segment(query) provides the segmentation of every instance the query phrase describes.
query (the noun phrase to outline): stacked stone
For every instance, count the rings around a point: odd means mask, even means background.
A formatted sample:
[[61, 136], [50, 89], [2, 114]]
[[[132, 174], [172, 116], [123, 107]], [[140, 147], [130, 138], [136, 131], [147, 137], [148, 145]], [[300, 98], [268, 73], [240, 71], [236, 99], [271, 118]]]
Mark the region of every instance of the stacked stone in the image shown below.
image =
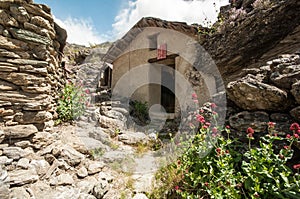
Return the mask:
[[0, 3], [0, 123], [8, 126], [34, 124], [40, 131], [53, 125], [53, 115], [55, 115], [55, 100], [57, 97], [58, 89], [64, 84], [63, 71], [59, 66], [63, 48], [65, 44], [66, 36], [66, 31], [54, 23], [49, 7], [32, 3], [30, 0], [1, 0]]

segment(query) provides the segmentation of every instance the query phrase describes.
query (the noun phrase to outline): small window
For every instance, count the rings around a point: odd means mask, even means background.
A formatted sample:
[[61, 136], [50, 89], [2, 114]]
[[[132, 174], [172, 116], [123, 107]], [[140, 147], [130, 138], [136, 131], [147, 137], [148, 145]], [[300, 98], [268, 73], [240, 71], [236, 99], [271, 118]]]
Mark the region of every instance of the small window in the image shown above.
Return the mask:
[[157, 40], [158, 34], [154, 34], [149, 36], [148, 35], [149, 45], [149, 49], [152, 50], [156, 50], [157, 48]]

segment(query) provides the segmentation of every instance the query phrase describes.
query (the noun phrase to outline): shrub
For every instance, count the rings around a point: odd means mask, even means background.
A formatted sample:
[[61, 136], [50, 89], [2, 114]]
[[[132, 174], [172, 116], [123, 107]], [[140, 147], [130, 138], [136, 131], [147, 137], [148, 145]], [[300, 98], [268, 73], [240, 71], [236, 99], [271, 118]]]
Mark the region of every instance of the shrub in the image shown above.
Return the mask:
[[[294, 173], [287, 165], [287, 161], [291, 159], [293, 155], [292, 144], [299, 139], [300, 128], [297, 123], [291, 124], [292, 135], [288, 135], [287, 138], [278, 137], [274, 129], [275, 123], [269, 122], [268, 134], [259, 138], [259, 147], [252, 144], [255, 132], [250, 126], [245, 133], [249, 141], [248, 145], [237, 140], [230, 138], [230, 127], [224, 127], [215, 126], [216, 116], [212, 123], [206, 121], [205, 117], [198, 113], [194, 116], [200, 126], [197, 129], [195, 124], [192, 125], [195, 131], [195, 135], [188, 141], [181, 143], [184, 147], [184, 153], [178, 158], [177, 162], [171, 164], [167, 167], [158, 172], [157, 176], [162, 178], [157, 178], [157, 182], [160, 187], [155, 189], [153, 193], [164, 193], [165, 194], [162, 198], [175, 191], [178, 198], [247, 198], [300, 198], [300, 178], [298, 173]], [[275, 148], [274, 141], [284, 141], [290, 143], [278, 152]], [[299, 172], [300, 164], [296, 164], [293, 168]], [[177, 171], [174, 178], [174, 172], [171, 168]], [[166, 181], [168, 185], [161, 185]], [[165, 171], [173, 171], [169, 174]], [[151, 197], [156, 198], [154, 194]]]
[[137, 101], [135, 100], [130, 102], [130, 109], [131, 107], [130, 113], [133, 118], [135, 118], [137, 123], [142, 125], [146, 124], [149, 119], [149, 115], [148, 113], [149, 109], [148, 107], [148, 103], [146, 102]]
[[89, 105], [87, 101], [87, 94], [89, 94], [89, 90], [84, 91], [81, 84], [76, 84], [71, 81], [67, 83], [62, 91], [58, 100], [58, 105], [57, 109], [58, 117], [58, 123], [62, 122], [71, 121], [77, 119], [85, 112], [85, 108]]

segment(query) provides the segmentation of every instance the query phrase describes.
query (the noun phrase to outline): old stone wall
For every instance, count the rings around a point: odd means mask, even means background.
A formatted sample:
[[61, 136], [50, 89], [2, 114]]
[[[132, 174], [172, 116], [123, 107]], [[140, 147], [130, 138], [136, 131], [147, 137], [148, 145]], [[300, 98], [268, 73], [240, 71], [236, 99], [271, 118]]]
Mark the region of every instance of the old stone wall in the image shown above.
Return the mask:
[[53, 125], [53, 120], [55, 117], [55, 100], [57, 96], [59, 88], [63, 85], [64, 81], [63, 72], [60, 66], [60, 62], [67, 35], [65, 30], [54, 23], [50, 8], [44, 5], [35, 4], [29, 0], [1, 0], [0, 3], [0, 124], [8, 126], [34, 124], [40, 130], [47, 129]]

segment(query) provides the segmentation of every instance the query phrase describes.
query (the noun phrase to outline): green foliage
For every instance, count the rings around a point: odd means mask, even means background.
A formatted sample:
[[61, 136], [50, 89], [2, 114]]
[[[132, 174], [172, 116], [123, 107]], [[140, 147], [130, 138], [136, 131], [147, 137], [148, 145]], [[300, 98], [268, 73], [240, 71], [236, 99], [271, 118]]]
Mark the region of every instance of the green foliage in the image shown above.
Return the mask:
[[131, 108], [130, 114], [139, 121], [138, 122], [138, 123], [145, 124], [149, 118], [148, 112], [149, 110], [148, 103], [146, 102], [136, 101], [132, 101], [130, 102]]
[[88, 90], [84, 91], [83, 90], [82, 86], [79, 84], [75, 84], [71, 82], [68, 82], [65, 86], [60, 95], [58, 102], [57, 112], [58, 114], [58, 123], [62, 122], [71, 121], [76, 119], [82, 115], [85, 111], [86, 105], [88, 105], [87, 98], [87, 94], [89, 94]]
[[[159, 194], [166, 198], [170, 198], [171, 193], [177, 192], [177, 198], [185, 198], [189, 199], [198, 198], [233, 198], [237, 199], [242, 198], [300, 198], [300, 178], [298, 173], [294, 174], [292, 170], [287, 167], [287, 161], [291, 159], [293, 155], [293, 151], [291, 147], [294, 141], [298, 141], [300, 130], [299, 125], [295, 123], [290, 127], [294, 134], [285, 138], [279, 138], [274, 130], [274, 123], [270, 122], [268, 134], [259, 139], [259, 146], [252, 146], [251, 143], [254, 139], [254, 130], [249, 127], [245, 133], [249, 141], [248, 146], [235, 140], [230, 138], [230, 127], [222, 128], [206, 121], [202, 115], [198, 114], [195, 116], [200, 126], [197, 130], [194, 124], [190, 126], [197, 132], [187, 141], [180, 143], [184, 149], [182, 154], [177, 161], [158, 171], [156, 181], [158, 186], [152, 193], [151, 198], [156, 198], [155, 196]], [[275, 148], [274, 141], [284, 141], [290, 143], [278, 152]], [[300, 164], [294, 166], [294, 168], [299, 170]], [[214, 119], [216, 122], [216, 113]]]

